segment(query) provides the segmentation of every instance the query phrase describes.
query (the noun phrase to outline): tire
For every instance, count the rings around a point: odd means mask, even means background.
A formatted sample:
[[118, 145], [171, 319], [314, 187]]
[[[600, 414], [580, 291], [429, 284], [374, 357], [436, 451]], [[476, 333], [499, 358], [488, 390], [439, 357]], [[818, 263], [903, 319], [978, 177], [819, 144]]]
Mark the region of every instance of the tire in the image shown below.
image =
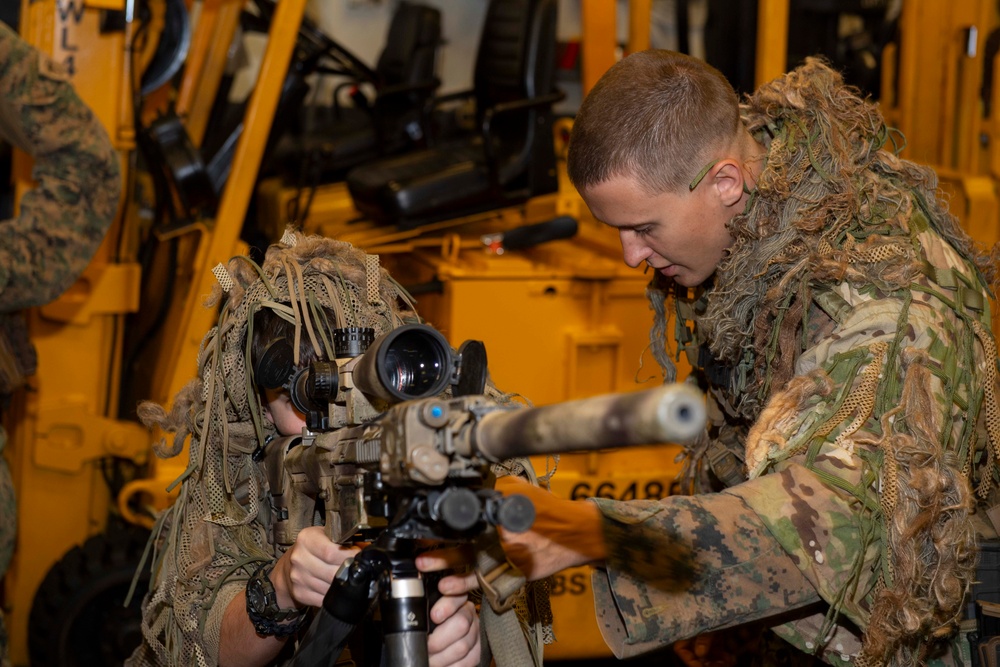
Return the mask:
[[144, 567], [128, 608], [123, 604], [142, 556], [149, 533], [136, 527], [109, 526], [108, 532], [91, 537], [81, 546], [74, 547], [50, 569], [35, 595], [28, 622], [28, 648], [32, 667], [109, 667], [122, 665], [125, 660], [141, 642], [141, 602], [147, 591], [149, 578], [148, 566]]

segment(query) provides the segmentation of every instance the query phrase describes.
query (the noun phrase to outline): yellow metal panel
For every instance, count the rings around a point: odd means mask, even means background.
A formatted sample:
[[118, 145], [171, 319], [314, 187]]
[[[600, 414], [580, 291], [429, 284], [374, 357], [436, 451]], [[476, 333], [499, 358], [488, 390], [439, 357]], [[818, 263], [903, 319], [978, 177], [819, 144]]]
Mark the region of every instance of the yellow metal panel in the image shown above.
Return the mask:
[[141, 266], [136, 263], [124, 263], [120, 264], [91, 264], [75, 284], [54, 301], [41, 307], [41, 312], [47, 319], [76, 324], [85, 324], [95, 315], [115, 314], [137, 312], [139, 305]]
[[958, 105], [954, 134], [956, 138], [955, 163], [959, 168], [971, 174], [979, 172], [979, 147], [980, 118], [982, 114], [981, 93], [983, 80], [986, 40], [988, 36], [988, 27], [995, 3], [991, 2], [978, 2], [974, 12], [970, 12], [970, 22], [960, 29], [960, 53], [958, 71]]
[[[500, 387], [518, 391], [539, 404], [553, 403], [583, 396], [582, 388], [600, 389], [585, 395], [611, 391], [638, 389], [632, 376], [646, 344], [644, 320], [629, 338], [622, 337], [612, 354], [625, 361], [610, 366], [619, 371], [610, 378], [602, 372], [610, 369], [594, 363], [589, 376], [579, 366], [576, 344], [585, 335], [580, 332], [581, 323], [585, 325], [589, 298], [585, 288], [569, 280], [547, 280], [490, 281], [462, 280], [449, 285], [453, 317], [447, 325], [447, 335], [457, 341], [471, 338], [487, 341], [492, 376]], [[641, 286], [637, 285], [638, 293], [616, 309], [632, 308], [647, 310]]]
[[943, 167], [978, 170], [975, 149], [979, 139], [977, 118], [980, 111], [979, 92], [983, 67], [983, 44], [993, 22], [993, 10], [985, 0], [973, 0], [957, 3], [942, 3], [935, 0], [909, 0], [903, 4], [900, 19], [899, 63], [896, 82], [887, 80], [882, 87], [892, 96], [892, 88], [899, 88], [895, 103], [897, 125], [907, 138], [907, 145], [903, 155], [916, 161]]
[[83, 4], [90, 8], [110, 10], [117, 10], [121, 11], [126, 9], [126, 0], [85, 0]]
[[68, 473], [81, 473], [85, 464], [106, 456], [122, 457], [139, 462], [145, 460], [149, 447], [149, 437], [146, 428], [137, 423], [109, 419], [94, 414], [83, 396], [70, 396], [57, 405], [39, 409], [35, 437], [32, 450], [34, 465], [41, 469], [52, 470]]
[[758, 86], [784, 74], [787, 68], [787, 52], [789, 21], [789, 0], [759, 0], [758, 7], [757, 40], [755, 67], [755, 81]]
[[628, 52], [633, 53], [650, 48], [650, 35], [652, 0], [631, 0], [629, 4], [629, 31]]
[[581, 0], [581, 18], [583, 35], [581, 59], [581, 75], [582, 91], [585, 96], [598, 80], [616, 61], [616, 2], [608, 0]]
[[993, 179], [985, 177], [968, 176], [961, 179], [961, 185], [967, 204], [965, 214], [963, 218], [963, 225], [972, 238], [985, 247], [989, 247], [1000, 241], [1000, 221], [998, 217], [997, 185]]
[[580, 398], [614, 392], [623, 366], [622, 352], [623, 332], [616, 326], [605, 326], [595, 330], [571, 330], [567, 332], [566, 395], [570, 398]]

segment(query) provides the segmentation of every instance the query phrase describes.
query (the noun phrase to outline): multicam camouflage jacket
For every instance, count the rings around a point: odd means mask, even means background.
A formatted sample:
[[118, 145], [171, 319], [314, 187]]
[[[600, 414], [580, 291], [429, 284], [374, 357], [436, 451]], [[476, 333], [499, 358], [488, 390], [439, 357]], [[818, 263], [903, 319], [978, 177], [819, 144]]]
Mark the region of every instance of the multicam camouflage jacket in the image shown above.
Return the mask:
[[[710, 285], [688, 298], [675, 298], [680, 344], [700, 353], [706, 383], [720, 407], [720, 419], [697, 451], [711, 451], [710, 437], [742, 442], [745, 480], [720, 492], [633, 502], [596, 500], [603, 514], [609, 557], [594, 582], [599, 621], [608, 643], [622, 658], [704, 632], [762, 620], [794, 647], [834, 665], [960, 664], [955, 634], [975, 567], [974, 493], [984, 500], [993, 497], [998, 433], [996, 362], [984, 262], [936, 198], [933, 172], [902, 160], [884, 146], [889, 135], [875, 107], [859, 98], [827, 66], [813, 61], [754, 93], [743, 108], [744, 124], [766, 149], [763, 169], [745, 212], [730, 223], [735, 242]], [[670, 286], [654, 284], [650, 290], [655, 310]]]

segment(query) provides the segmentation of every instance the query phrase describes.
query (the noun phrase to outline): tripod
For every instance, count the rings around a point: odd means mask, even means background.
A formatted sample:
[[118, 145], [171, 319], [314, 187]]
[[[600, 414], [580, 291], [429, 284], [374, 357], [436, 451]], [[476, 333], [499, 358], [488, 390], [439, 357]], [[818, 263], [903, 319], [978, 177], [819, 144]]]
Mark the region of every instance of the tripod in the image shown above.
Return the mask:
[[325, 597], [321, 607], [290, 664], [294, 667], [327, 667], [336, 663], [354, 630], [370, 613], [377, 599], [382, 619], [384, 650], [382, 660], [383, 667], [427, 667], [428, 604], [423, 580], [415, 565], [412, 540], [398, 540], [387, 530], [375, 541], [342, 566]]
[[[534, 519], [534, 508], [525, 496], [514, 495], [505, 498], [496, 490], [453, 487], [442, 490], [423, 490], [389, 503], [382, 515], [392, 514], [394, 518], [375, 540], [342, 565], [325, 596], [321, 607], [289, 664], [293, 667], [329, 667], [336, 663], [354, 630], [371, 612], [377, 599], [379, 603], [383, 633], [382, 667], [428, 667], [427, 643], [429, 607], [425, 581], [414, 563], [419, 539], [472, 542], [491, 524], [519, 533], [529, 529]], [[395, 513], [387, 511], [389, 506], [397, 508]], [[436, 599], [436, 586], [430, 596]]]

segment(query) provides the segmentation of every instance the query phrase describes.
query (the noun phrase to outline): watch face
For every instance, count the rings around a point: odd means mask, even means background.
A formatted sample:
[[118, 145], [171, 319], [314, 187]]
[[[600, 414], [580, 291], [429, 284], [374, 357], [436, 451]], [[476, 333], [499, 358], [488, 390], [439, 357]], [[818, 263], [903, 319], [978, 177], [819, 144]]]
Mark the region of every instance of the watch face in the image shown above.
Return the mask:
[[254, 581], [246, 589], [247, 600], [254, 609], [259, 612], [263, 612], [266, 606], [266, 597], [259, 582]]

